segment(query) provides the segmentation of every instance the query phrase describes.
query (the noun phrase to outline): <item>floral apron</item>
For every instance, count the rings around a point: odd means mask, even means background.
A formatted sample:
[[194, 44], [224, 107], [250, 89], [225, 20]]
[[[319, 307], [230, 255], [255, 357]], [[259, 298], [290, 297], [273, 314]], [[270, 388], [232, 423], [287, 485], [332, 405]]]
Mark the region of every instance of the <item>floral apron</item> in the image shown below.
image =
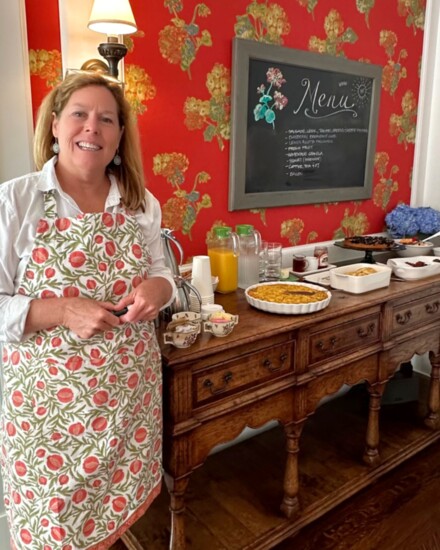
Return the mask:
[[[162, 426], [161, 394], [162, 390], [160, 353], [152, 323], [120, 324], [117, 328], [84, 340], [62, 326], [40, 331], [19, 344], [5, 344], [3, 354], [4, 386], [1, 433], [2, 441], [1, 458], [5, 489], [5, 500], [13, 547], [18, 550], [106, 550], [133, 523], [142, 515], [160, 491], [161, 478]], [[39, 221], [35, 243], [18, 293], [37, 298], [82, 296], [115, 303], [146, 278], [151, 264], [151, 256], [143, 241], [143, 235], [135, 218], [128, 213], [83, 214], [75, 218], [57, 218], [55, 195], [49, 191], [45, 196], [45, 217]]]

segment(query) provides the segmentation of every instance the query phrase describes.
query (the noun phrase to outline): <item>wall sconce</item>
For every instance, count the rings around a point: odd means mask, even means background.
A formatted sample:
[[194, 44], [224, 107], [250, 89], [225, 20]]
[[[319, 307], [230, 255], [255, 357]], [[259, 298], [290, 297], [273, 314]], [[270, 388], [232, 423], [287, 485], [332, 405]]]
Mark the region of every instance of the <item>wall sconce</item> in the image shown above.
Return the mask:
[[94, 0], [88, 24], [88, 29], [101, 33], [107, 34], [107, 42], [99, 44], [98, 49], [99, 54], [107, 61], [109, 68], [109, 75], [118, 79], [118, 63], [127, 54], [127, 47], [122, 43], [118, 41], [118, 35], [129, 34], [136, 32], [137, 28], [129, 0]]

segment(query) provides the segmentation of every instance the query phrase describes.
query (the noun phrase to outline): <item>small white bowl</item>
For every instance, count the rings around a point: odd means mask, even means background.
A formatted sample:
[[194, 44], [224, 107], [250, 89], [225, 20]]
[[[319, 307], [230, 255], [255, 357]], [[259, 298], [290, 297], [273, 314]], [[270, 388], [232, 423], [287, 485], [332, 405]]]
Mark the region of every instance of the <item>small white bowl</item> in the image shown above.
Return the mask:
[[440, 256], [440, 247], [435, 247], [434, 246], [433, 251], [434, 256]]
[[[432, 242], [426, 241], [425, 242], [419, 241], [418, 243], [412, 244], [403, 244], [404, 248], [400, 248], [396, 250], [396, 254], [400, 257], [407, 257], [424, 256], [431, 255], [434, 246]], [[395, 243], [402, 244], [398, 238]]]

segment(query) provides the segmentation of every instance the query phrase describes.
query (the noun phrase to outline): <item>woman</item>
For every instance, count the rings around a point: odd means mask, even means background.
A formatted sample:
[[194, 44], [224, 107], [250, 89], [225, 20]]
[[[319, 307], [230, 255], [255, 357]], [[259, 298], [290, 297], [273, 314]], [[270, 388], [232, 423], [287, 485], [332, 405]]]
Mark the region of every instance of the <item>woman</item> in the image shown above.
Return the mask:
[[174, 299], [175, 287], [170, 271], [165, 267], [160, 238], [161, 213], [158, 201], [145, 189], [137, 130], [120, 86], [97, 74], [78, 73], [69, 76], [46, 97], [40, 109], [33, 152], [39, 171], [0, 185], [0, 340], [5, 342], [3, 353], [2, 447], [1, 456], [7, 510], [13, 548], [43, 550], [106, 549], [146, 510], [161, 488], [161, 360], [152, 320]]

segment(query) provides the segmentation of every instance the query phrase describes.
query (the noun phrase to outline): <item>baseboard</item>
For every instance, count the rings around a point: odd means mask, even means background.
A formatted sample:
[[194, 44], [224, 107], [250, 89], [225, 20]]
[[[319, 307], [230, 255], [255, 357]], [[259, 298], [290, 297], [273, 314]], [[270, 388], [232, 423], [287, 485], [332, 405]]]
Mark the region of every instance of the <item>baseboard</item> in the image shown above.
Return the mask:
[[12, 550], [9, 541], [10, 539], [6, 516], [4, 515], [0, 517], [0, 546], [1, 550]]

